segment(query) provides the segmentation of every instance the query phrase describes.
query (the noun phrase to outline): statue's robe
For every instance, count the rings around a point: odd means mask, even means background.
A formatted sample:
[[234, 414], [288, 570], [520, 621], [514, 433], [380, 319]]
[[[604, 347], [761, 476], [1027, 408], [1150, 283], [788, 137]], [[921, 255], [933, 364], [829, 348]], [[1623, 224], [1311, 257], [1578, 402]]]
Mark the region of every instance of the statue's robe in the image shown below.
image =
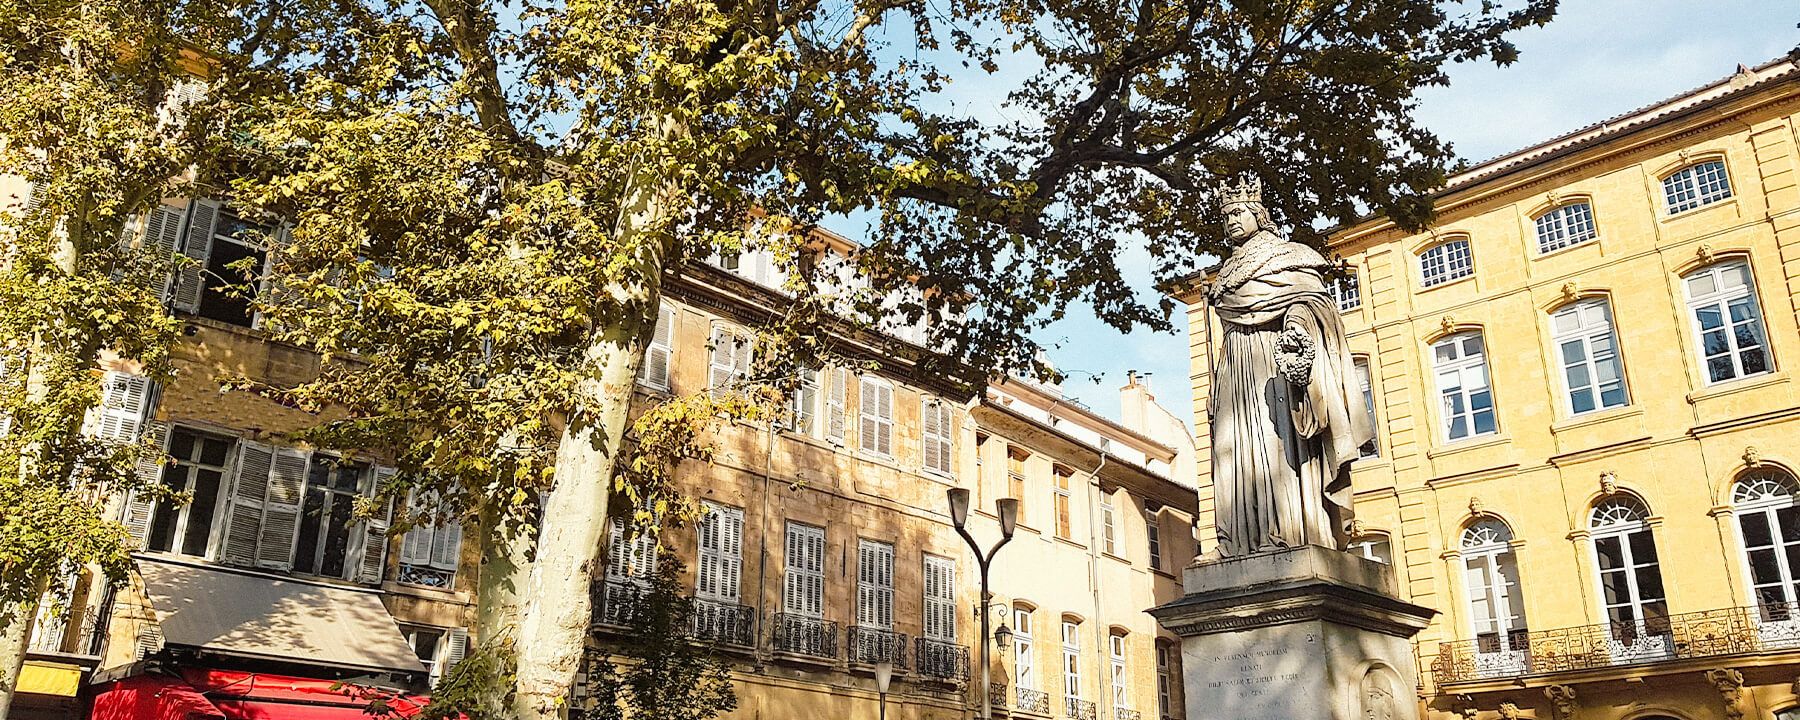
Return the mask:
[[[1344, 529], [1351, 518], [1349, 466], [1374, 433], [1346, 342], [1336, 302], [1326, 290], [1322, 275], [1330, 264], [1314, 250], [1264, 230], [1247, 240], [1222, 266], [1208, 295], [1223, 332], [1214, 346], [1209, 412], [1216, 529], [1222, 555], [1231, 556], [1307, 544], [1342, 547]], [[1307, 384], [1295, 384], [1277, 372], [1276, 336], [1292, 327], [1310, 337], [1315, 350]]]

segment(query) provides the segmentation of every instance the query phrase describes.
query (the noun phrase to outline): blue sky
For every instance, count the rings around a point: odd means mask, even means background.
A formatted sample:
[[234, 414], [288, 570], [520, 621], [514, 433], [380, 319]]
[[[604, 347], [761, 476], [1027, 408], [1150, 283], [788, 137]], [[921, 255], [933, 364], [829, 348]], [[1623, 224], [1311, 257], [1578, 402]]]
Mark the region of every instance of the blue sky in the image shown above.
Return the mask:
[[[1780, 0], [1563, 0], [1558, 18], [1548, 27], [1524, 31], [1515, 37], [1523, 57], [1514, 65], [1500, 69], [1488, 64], [1458, 66], [1451, 71], [1451, 86], [1423, 93], [1420, 119], [1453, 144], [1458, 155], [1479, 161], [1541, 141], [1730, 75], [1738, 63], [1756, 65], [1786, 53], [1800, 42], [1800, 2]], [[1192, 403], [1185, 323], [1179, 323], [1175, 334], [1140, 331], [1124, 336], [1088, 315], [1070, 317], [1038, 333], [1039, 341], [1051, 347], [1050, 358], [1060, 369], [1072, 373], [1064, 392], [1110, 417], [1119, 417], [1118, 391], [1130, 370], [1152, 373], [1150, 382], [1160, 404], [1191, 423]], [[1120, 259], [1146, 298], [1152, 299], [1146, 257], [1140, 252], [1128, 252]]]

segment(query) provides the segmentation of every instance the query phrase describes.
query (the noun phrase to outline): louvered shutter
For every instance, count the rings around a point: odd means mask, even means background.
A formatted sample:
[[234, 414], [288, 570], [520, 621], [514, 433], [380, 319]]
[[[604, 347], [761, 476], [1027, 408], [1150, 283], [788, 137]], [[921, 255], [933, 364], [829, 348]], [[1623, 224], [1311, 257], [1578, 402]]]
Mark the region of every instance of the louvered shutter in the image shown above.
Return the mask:
[[220, 207], [218, 202], [207, 200], [195, 200], [189, 214], [180, 250], [181, 254], [195, 261], [177, 272], [172, 295], [172, 305], [180, 311], [197, 312], [203, 292], [205, 280], [203, 272], [209, 256]]
[[847, 428], [847, 393], [849, 370], [842, 368], [835, 368], [829, 372], [829, 389], [827, 403], [827, 437], [841, 442], [845, 439]]
[[[145, 230], [138, 252], [150, 254], [157, 263], [164, 264], [169, 262], [180, 244], [182, 211], [171, 206], [159, 204], [147, 217]], [[168, 278], [164, 277], [162, 285], [150, 288], [155, 291], [166, 301], [169, 288]]]
[[150, 398], [154, 388], [153, 383], [146, 377], [109, 371], [105, 376], [102, 395], [93, 435], [102, 440], [120, 443], [131, 443], [137, 440], [149, 406]]
[[735, 357], [738, 346], [737, 338], [731, 333], [723, 328], [715, 328], [712, 339], [710, 362], [709, 387], [714, 397], [720, 397], [729, 392], [736, 367]]
[[639, 377], [641, 382], [660, 389], [669, 389], [674, 326], [676, 318], [674, 309], [662, 305], [658, 311], [658, 316], [651, 340], [645, 356]]
[[888, 544], [864, 540], [859, 543], [858, 594], [858, 625], [883, 629], [892, 629], [893, 567], [893, 548]]
[[615, 517], [611, 519], [608, 530], [608, 550], [606, 574], [609, 579], [623, 579], [629, 577], [629, 567], [630, 559], [625, 553], [625, 527], [621, 520]]
[[462, 533], [462, 526], [460, 522], [450, 521], [434, 530], [430, 551], [430, 567], [453, 572], [459, 569], [461, 553], [460, 548]]
[[[257, 298], [262, 304], [271, 305], [294, 302], [292, 292], [284, 287], [274, 272], [274, 265], [280, 248], [291, 244], [291, 226], [284, 222], [277, 225], [265, 239], [264, 254], [264, 264], [254, 279], [257, 285]], [[276, 325], [272, 325], [261, 310], [253, 310], [251, 328], [272, 330], [278, 332], [283, 328]]]
[[257, 555], [258, 566], [285, 570], [291, 567], [298, 533], [309, 456], [306, 452], [291, 448], [274, 448]]
[[955, 598], [956, 567], [954, 561], [940, 556], [926, 555], [924, 562], [924, 633], [927, 638], [949, 642], [954, 642], [956, 617]]
[[467, 630], [462, 628], [452, 628], [445, 635], [445, 646], [441, 659], [434, 665], [432, 681], [434, 685], [440, 679], [446, 675], [462, 660], [466, 657], [468, 651], [469, 639]]
[[937, 402], [931, 399], [927, 399], [922, 402], [922, 459], [924, 467], [928, 469], [939, 469], [942, 463], [941, 450], [938, 439], [942, 432]]
[[[147, 487], [160, 484], [165, 459], [169, 429], [166, 423], [152, 421], [145, 424], [144, 433], [146, 440], [159, 451], [141, 458], [134, 469], [140, 484]], [[141, 493], [134, 491], [124, 504], [122, 522], [130, 535], [141, 547], [146, 540], [154, 509], [155, 503]]]
[[784, 592], [784, 612], [811, 617], [823, 617], [823, 577], [825, 545], [824, 531], [820, 528], [796, 524], [788, 524], [787, 531], [786, 574]]
[[[363, 550], [357, 577], [360, 582], [369, 583], [381, 583], [385, 574], [385, 561], [389, 545], [387, 532], [391, 515], [391, 503], [381, 514], [363, 521]], [[384, 485], [390, 482], [397, 473], [396, 468], [378, 465], [373, 470], [374, 481], [371, 491], [376, 493]]]
[[[435, 538], [435, 528], [427, 524], [417, 524], [402, 537], [400, 562], [409, 565], [429, 565], [432, 558], [432, 549]], [[416, 489], [408, 493], [408, 499], [406, 504], [408, 517], [416, 520], [426, 514], [435, 506], [435, 493], [421, 492]]]
[[195, 79], [189, 79], [177, 82], [169, 91], [167, 97], [167, 105], [170, 118], [178, 125], [185, 124], [190, 106], [204, 101], [207, 93], [206, 82]]
[[719, 545], [720, 525], [718, 508], [708, 503], [708, 513], [698, 527], [698, 540], [699, 544], [696, 592], [701, 598], [715, 598], [719, 584]]
[[271, 446], [240, 440], [234, 469], [229, 512], [221, 557], [224, 562], [247, 567], [256, 565], [258, 546], [261, 536], [265, 502], [267, 498], [274, 452]]
[[878, 423], [876, 414], [879, 403], [877, 384], [868, 378], [863, 378], [859, 385], [859, 446], [863, 451], [877, 452], [879, 445], [877, 434]]
[[711, 527], [710, 534], [704, 538], [711, 546], [702, 548], [703, 567], [712, 573], [711, 583], [701, 589], [701, 594], [710, 599], [734, 603], [739, 600], [741, 584], [743, 511], [733, 508], [714, 506], [706, 524]]
[[29, 184], [26, 189], [24, 207], [26, 212], [34, 211], [42, 207], [44, 200], [37, 184]]

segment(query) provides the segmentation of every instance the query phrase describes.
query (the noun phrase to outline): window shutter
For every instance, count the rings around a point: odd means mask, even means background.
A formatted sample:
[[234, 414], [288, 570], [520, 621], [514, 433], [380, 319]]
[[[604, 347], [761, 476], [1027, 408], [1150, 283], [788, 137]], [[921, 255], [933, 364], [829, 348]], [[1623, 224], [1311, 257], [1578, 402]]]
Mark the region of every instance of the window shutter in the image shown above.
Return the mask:
[[719, 582], [719, 536], [720, 532], [719, 509], [709, 503], [707, 516], [703, 519], [698, 528], [698, 555], [699, 562], [696, 575], [696, 591], [699, 596], [709, 598], [715, 596]]
[[927, 638], [950, 642], [955, 641], [955, 586], [956, 566], [950, 559], [926, 554], [924, 564], [925, 577], [924, 598], [924, 633]]
[[941, 463], [941, 451], [938, 440], [942, 432], [937, 402], [931, 399], [927, 399], [922, 402], [922, 461], [925, 468], [932, 469], [938, 469]]
[[[145, 486], [159, 485], [164, 464], [168, 429], [168, 424], [154, 421], [145, 424], [144, 435], [159, 451], [140, 460], [137, 464], [135, 470], [138, 481]], [[132, 538], [141, 546], [146, 540], [155, 505], [150, 499], [134, 491], [124, 504], [122, 523]]]
[[[255, 279], [258, 299], [264, 304], [293, 303], [292, 293], [276, 278], [273, 268], [279, 249], [291, 244], [291, 225], [283, 222], [277, 225], [265, 240], [264, 251], [264, 263]], [[255, 329], [269, 329], [278, 331], [282, 328], [271, 326], [261, 310], [253, 310], [251, 327]]]
[[823, 529], [789, 523], [786, 536], [787, 543], [786, 574], [784, 592], [784, 611], [810, 617], [822, 617], [823, 605], [823, 579], [825, 538]]
[[109, 371], [105, 376], [97, 423], [94, 428], [94, 436], [100, 439], [120, 443], [131, 443], [137, 440], [145, 418], [153, 388], [152, 382], [146, 377]]
[[207, 93], [207, 86], [205, 82], [197, 79], [188, 79], [179, 82], [169, 90], [167, 97], [167, 105], [170, 118], [178, 125], [186, 123], [188, 110], [191, 106], [204, 101]]
[[304, 492], [309, 453], [291, 448], [274, 448], [257, 556], [258, 566], [285, 570], [291, 567], [296, 543]]
[[446, 632], [444, 649], [442, 659], [434, 665], [434, 673], [433, 683], [445, 676], [467, 655], [469, 643], [468, 630], [461, 628], [453, 628]]
[[459, 522], [448, 522], [434, 530], [430, 551], [430, 566], [441, 570], [454, 571], [459, 569], [461, 553], [460, 548], [463, 525]]
[[736, 367], [735, 355], [737, 351], [737, 338], [731, 333], [723, 328], [714, 328], [710, 360], [709, 388], [715, 397], [720, 397], [729, 392]]
[[[432, 557], [432, 547], [435, 540], [436, 529], [430, 525], [417, 524], [402, 537], [400, 562], [409, 565], [429, 565]], [[409, 518], [416, 519], [422, 516], [435, 505], [433, 493], [415, 490], [408, 492], [406, 507]]]
[[835, 368], [830, 371], [827, 407], [828, 422], [827, 433], [828, 437], [841, 442], [845, 439], [847, 428], [847, 389], [849, 373], [847, 369]]
[[28, 184], [26, 190], [24, 208], [26, 212], [36, 211], [42, 207], [44, 200], [37, 184]]
[[172, 293], [172, 304], [178, 311], [197, 312], [205, 282], [203, 272], [208, 259], [220, 203], [208, 200], [194, 200], [188, 219], [179, 253], [196, 262], [179, 270]]
[[876, 410], [878, 421], [876, 452], [885, 456], [893, 456], [892, 437], [893, 399], [893, 390], [890, 386], [878, 385]]
[[[181, 210], [167, 205], [160, 204], [147, 216], [145, 231], [138, 252], [150, 254], [157, 263], [166, 263], [171, 260], [179, 244], [183, 214]], [[151, 287], [166, 301], [169, 288], [166, 277], [161, 287]]]
[[893, 549], [891, 545], [866, 540], [859, 543], [858, 625], [887, 629], [892, 629], [893, 571]]
[[222, 561], [243, 566], [256, 566], [262, 529], [264, 509], [268, 494], [274, 451], [273, 447], [240, 440], [231, 493], [231, 502], [222, 552]]
[[623, 579], [629, 576], [627, 569], [630, 558], [626, 555], [625, 542], [625, 526], [619, 518], [615, 517], [611, 519], [608, 531], [609, 550], [607, 560], [606, 574], [609, 579]]
[[719, 599], [735, 603], [739, 600], [741, 584], [743, 511], [735, 509], [728, 509], [722, 514], [721, 541], [721, 553]]
[[[392, 511], [391, 502], [381, 516], [370, 518], [364, 521], [363, 536], [363, 551], [358, 576], [359, 582], [380, 584], [385, 574], [385, 560], [389, 545], [387, 532]], [[376, 465], [373, 472], [374, 481], [371, 491], [376, 493], [385, 484], [389, 483], [398, 472], [394, 467]]]
[[640, 382], [662, 389], [668, 389], [670, 385], [670, 371], [675, 314], [674, 310], [667, 306], [659, 306], [656, 324], [640, 372]]

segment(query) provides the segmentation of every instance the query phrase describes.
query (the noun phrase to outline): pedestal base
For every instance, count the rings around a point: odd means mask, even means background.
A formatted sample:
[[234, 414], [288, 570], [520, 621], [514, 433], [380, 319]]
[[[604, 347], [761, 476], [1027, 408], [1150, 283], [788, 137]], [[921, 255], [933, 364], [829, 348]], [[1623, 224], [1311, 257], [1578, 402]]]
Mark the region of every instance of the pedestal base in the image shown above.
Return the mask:
[[1202, 563], [1188, 568], [1184, 573], [1185, 598], [1151, 610], [1163, 625], [1183, 638], [1182, 655], [1188, 720], [1415, 720], [1418, 716], [1416, 668], [1410, 638], [1424, 627], [1435, 611], [1399, 600], [1389, 566], [1325, 547], [1308, 546]]

